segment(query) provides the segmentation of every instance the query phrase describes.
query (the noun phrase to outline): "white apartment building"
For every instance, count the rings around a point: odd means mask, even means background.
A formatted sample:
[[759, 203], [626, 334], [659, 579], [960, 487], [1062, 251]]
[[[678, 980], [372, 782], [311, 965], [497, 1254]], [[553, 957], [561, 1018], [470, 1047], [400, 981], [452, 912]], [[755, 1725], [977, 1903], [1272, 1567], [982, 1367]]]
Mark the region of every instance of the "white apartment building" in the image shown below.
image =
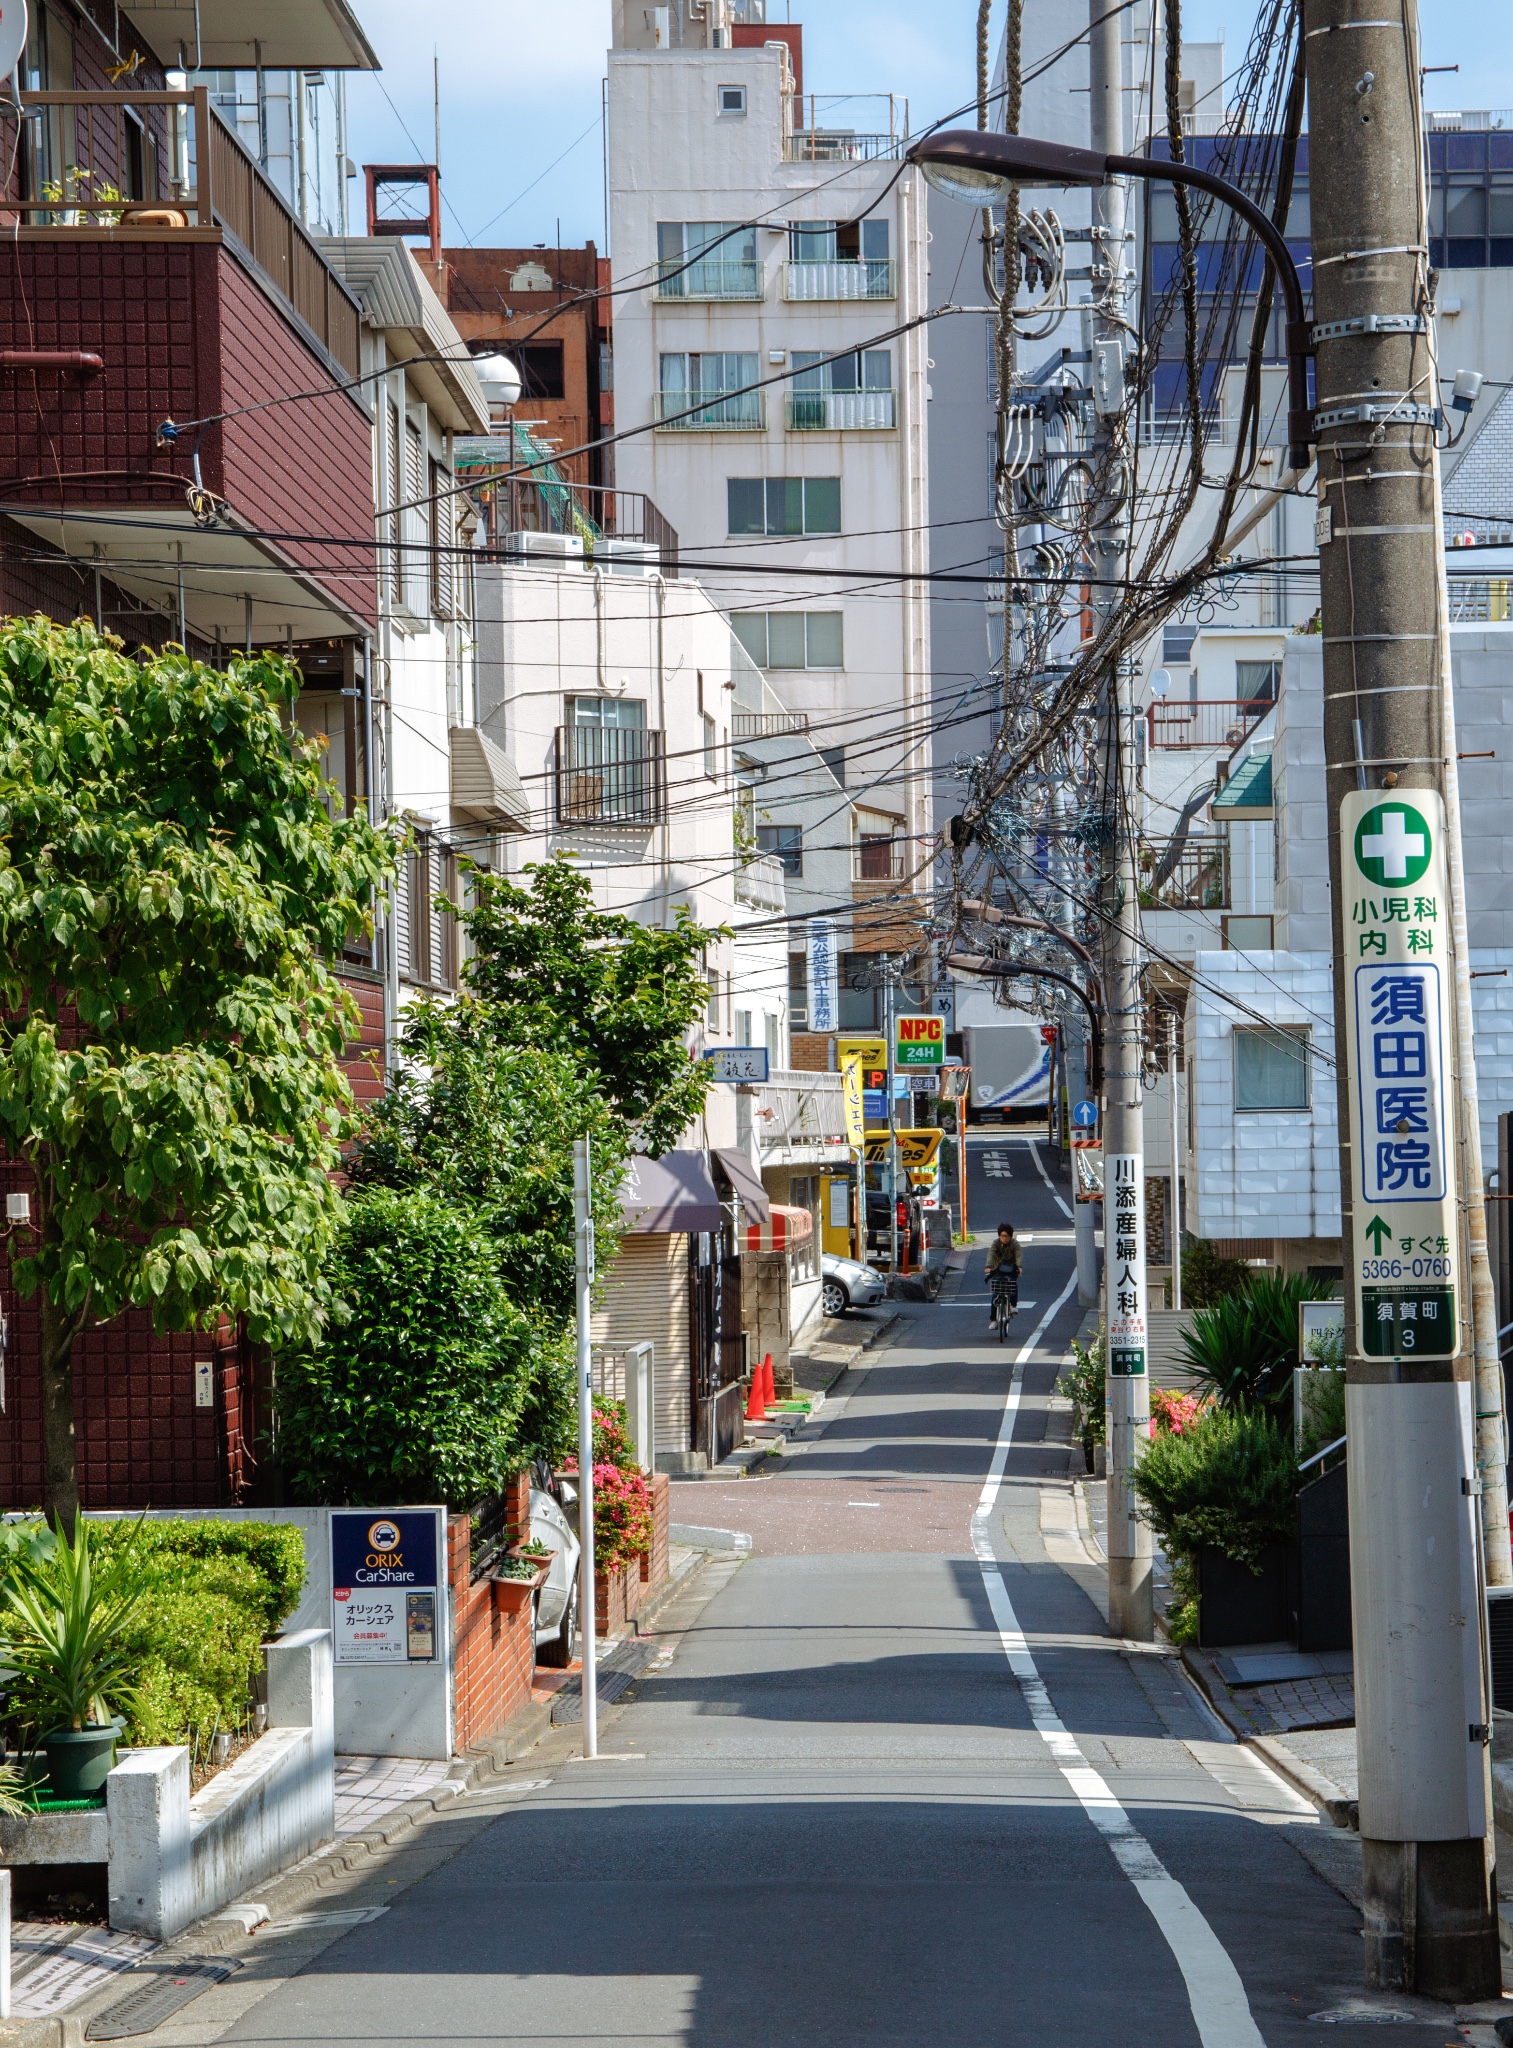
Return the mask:
[[900, 103], [864, 98], [837, 107], [806, 92], [800, 26], [765, 22], [762, 0], [653, 7], [617, 0], [607, 93], [617, 429], [647, 427], [616, 447], [617, 483], [647, 492], [678, 528], [686, 561], [730, 615], [744, 646], [794, 709], [806, 712], [818, 745], [851, 796], [896, 816], [906, 836], [928, 832], [929, 619], [922, 585], [892, 581], [928, 564], [925, 432], [929, 331], [891, 332], [925, 309], [927, 284], [924, 184], [913, 171], [897, 176], [904, 117]]

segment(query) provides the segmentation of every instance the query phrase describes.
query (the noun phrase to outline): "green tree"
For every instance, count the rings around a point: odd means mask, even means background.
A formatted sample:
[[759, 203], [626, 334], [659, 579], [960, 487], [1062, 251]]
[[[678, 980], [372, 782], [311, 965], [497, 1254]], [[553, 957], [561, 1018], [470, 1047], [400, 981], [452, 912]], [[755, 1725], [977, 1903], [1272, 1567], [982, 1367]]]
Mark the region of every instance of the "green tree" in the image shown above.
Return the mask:
[[32, 1230], [13, 1272], [20, 1293], [38, 1296], [48, 1515], [71, 1531], [79, 1507], [71, 1355], [78, 1334], [132, 1306], [150, 1307], [159, 1329], [185, 1329], [242, 1314], [255, 1338], [310, 1339], [320, 1330], [329, 1294], [320, 1267], [339, 1215], [330, 1175], [350, 1126], [350, 1093], [338, 1063], [357, 1015], [325, 962], [367, 918], [374, 888], [393, 868], [389, 843], [361, 816], [333, 817], [318, 755], [291, 722], [298, 672], [278, 658], [235, 660], [222, 672], [176, 653], [129, 659], [85, 622], [63, 628], [41, 617], [0, 624], [0, 1139], [36, 1176]]
[[528, 888], [488, 874], [477, 874], [475, 903], [462, 917], [475, 951], [464, 972], [480, 1002], [483, 1027], [497, 1042], [565, 1053], [590, 1074], [637, 1144], [654, 1155], [669, 1148], [704, 1107], [708, 1072], [688, 1054], [687, 1035], [709, 1002], [704, 953], [725, 933], [700, 926], [680, 906], [670, 927], [651, 925], [595, 908], [591, 880], [562, 856], [527, 869]]
[[521, 1425], [533, 1377], [532, 1351], [547, 1340], [507, 1297], [498, 1247], [476, 1214], [426, 1192], [373, 1189], [353, 1196], [327, 1268], [339, 1300], [320, 1342], [281, 1356], [279, 1374], [280, 1455], [285, 1474], [298, 1496], [322, 1503], [441, 1500], [460, 1508], [497, 1489], [533, 1452]]

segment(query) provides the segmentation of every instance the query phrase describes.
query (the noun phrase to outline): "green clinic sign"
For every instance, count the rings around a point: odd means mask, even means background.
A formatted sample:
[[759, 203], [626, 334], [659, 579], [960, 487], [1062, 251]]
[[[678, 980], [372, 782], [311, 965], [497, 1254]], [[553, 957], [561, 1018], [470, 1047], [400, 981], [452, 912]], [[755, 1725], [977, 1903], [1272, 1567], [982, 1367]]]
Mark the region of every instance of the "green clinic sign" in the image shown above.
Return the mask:
[[934, 1015], [905, 1015], [895, 1018], [895, 1070], [941, 1069], [944, 1065], [945, 1018]]

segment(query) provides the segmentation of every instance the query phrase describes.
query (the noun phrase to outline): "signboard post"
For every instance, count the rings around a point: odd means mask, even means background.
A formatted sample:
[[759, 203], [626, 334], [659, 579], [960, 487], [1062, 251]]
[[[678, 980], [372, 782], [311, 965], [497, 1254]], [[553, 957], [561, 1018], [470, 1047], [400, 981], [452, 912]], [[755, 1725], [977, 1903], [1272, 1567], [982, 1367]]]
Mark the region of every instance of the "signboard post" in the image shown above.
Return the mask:
[[1414, 789], [1406, 800], [1371, 791], [1348, 792], [1342, 801], [1341, 822], [1349, 959], [1345, 984], [1346, 1045], [1351, 1131], [1352, 1214], [1351, 1283], [1354, 1292], [1356, 1357], [1397, 1360], [1453, 1357], [1460, 1348], [1457, 1201], [1448, 1086], [1452, 1024], [1448, 923], [1449, 895], [1442, 798], [1434, 791]]
[[1147, 1368], [1146, 1284], [1143, 1158], [1136, 1154], [1119, 1154], [1108, 1157], [1105, 1220], [1108, 1267], [1108, 1371], [1111, 1378], [1144, 1378]]
[[944, 1067], [945, 1043], [945, 1019], [938, 1015], [915, 1015], [905, 1014], [895, 1017], [895, 1066], [898, 1071], [938, 1070]]

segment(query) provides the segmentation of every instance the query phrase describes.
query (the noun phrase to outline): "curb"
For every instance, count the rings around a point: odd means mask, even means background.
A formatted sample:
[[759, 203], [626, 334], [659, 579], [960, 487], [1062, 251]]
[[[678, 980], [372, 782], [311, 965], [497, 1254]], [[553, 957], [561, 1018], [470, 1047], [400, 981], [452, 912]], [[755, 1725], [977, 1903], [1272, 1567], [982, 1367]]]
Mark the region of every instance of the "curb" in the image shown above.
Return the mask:
[[1182, 1664], [1219, 1718], [1241, 1742], [1260, 1752], [1274, 1770], [1321, 1811], [1339, 1829], [1358, 1830], [1358, 1801], [1348, 1798], [1339, 1787], [1276, 1738], [1256, 1731], [1234, 1706], [1227, 1689], [1217, 1681], [1205, 1654], [1186, 1644], [1179, 1651]]
[[752, 1546], [751, 1536], [747, 1532], [694, 1525], [674, 1523], [669, 1525], [669, 1536], [672, 1543], [702, 1551], [742, 1553], [749, 1552]]
[[[453, 1760], [448, 1778], [425, 1793], [415, 1795], [370, 1828], [312, 1852], [311, 1856], [266, 1880], [258, 1887], [267, 1895], [277, 1891], [277, 1911], [270, 1914], [261, 1901], [237, 1900], [183, 1929], [146, 1959], [160, 1964], [179, 1956], [218, 1956], [248, 1941], [252, 1927], [267, 1917], [285, 1920], [305, 1909], [343, 1878], [358, 1875], [374, 1857], [406, 1840], [425, 1821], [455, 1806], [458, 1799], [504, 1773], [552, 1730], [552, 1701], [528, 1704], [501, 1727]], [[121, 1971], [66, 2011], [34, 2019], [0, 2022], [0, 2048], [87, 2048], [85, 2030], [93, 2017], [119, 2001], [133, 1972]], [[627, 1632], [632, 1639], [692, 1582], [701, 1568], [702, 1560], [666, 1583], [632, 1618]]]

